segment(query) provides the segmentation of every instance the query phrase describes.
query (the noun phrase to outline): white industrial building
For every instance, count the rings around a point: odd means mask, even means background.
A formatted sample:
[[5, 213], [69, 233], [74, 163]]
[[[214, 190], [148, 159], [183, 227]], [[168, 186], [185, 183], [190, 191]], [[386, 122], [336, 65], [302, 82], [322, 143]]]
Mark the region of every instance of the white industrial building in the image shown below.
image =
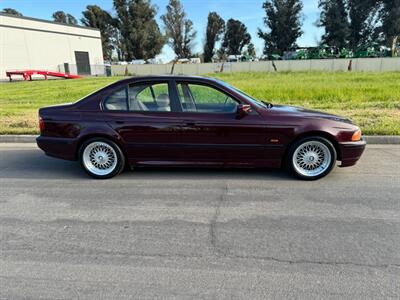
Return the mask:
[[104, 74], [103, 57], [100, 31], [97, 29], [71, 25], [62, 24], [49, 21], [25, 17], [14, 16], [0, 13], [0, 79], [6, 79], [6, 71], [11, 70], [38, 70], [55, 71], [81, 75], [97, 75]]

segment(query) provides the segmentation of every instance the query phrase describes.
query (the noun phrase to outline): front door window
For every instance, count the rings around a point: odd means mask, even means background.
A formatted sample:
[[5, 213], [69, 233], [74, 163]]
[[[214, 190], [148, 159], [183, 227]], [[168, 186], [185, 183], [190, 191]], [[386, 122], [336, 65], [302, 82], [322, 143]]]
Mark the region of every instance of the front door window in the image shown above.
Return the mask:
[[185, 83], [179, 83], [177, 86], [182, 108], [184, 112], [212, 113], [235, 113], [237, 109], [238, 102], [228, 95], [216, 89], [209, 86], [197, 84]]

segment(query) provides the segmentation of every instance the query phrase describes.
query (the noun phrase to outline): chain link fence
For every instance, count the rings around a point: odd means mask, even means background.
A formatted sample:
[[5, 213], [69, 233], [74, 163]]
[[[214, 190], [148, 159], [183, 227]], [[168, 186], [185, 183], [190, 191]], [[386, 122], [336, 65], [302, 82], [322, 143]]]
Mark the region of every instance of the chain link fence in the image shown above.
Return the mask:
[[111, 76], [111, 66], [109, 65], [81, 65], [65, 63], [58, 66], [58, 71], [64, 73], [69, 74], [73, 74], [83, 76]]

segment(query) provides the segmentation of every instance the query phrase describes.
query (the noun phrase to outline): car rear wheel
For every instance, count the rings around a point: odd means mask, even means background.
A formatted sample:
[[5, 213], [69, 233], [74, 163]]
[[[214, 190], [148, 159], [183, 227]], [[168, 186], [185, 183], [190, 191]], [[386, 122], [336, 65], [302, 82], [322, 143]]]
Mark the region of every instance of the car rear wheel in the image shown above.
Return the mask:
[[300, 140], [293, 144], [289, 152], [288, 159], [288, 165], [293, 174], [299, 178], [306, 180], [315, 180], [323, 177], [330, 173], [336, 162], [337, 156], [335, 148], [330, 141], [321, 137], [309, 137]]
[[101, 138], [92, 138], [81, 145], [79, 157], [81, 164], [83, 168], [88, 174], [94, 178], [99, 179], [104, 179], [111, 178], [121, 173], [124, 168], [125, 164], [124, 156], [121, 150], [118, 145], [111, 141], [107, 139]]

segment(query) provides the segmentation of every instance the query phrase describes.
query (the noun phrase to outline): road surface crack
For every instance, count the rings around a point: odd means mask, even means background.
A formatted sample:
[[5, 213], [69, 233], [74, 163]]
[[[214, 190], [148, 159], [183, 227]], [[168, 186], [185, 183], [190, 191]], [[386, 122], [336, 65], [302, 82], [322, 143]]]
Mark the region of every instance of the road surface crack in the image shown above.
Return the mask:
[[228, 192], [228, 185], [226, 184], [215, 206], [215, 211], [209, 225], [209, 231], [211, 248], [213, 253], [218, 255], [222, 255], [226, 256], [226, 254], [221, 251], [217, 244], [217, 238], [216, 227], [218, 219], [220, 215], [221, 206], [226, 200]]
[[268, 261], [272, 261], [280, 263], [294, 264], [314, 264], [318, 265], [339, 266], [352, 266], [361, 267], [382, 268], [395, 267], [399, 268], [400, 264], [395, 263], [381, 264], [368, 264], [352, 262], [340, 261], [318, 261], [308, 260], [298, 259], [300, 260], [283, 259], [272, 257], [265, 256], [241, 255], [234, 254], [232, 255], [226, 255], [225, 258], [244, 259], [250, 259]]

